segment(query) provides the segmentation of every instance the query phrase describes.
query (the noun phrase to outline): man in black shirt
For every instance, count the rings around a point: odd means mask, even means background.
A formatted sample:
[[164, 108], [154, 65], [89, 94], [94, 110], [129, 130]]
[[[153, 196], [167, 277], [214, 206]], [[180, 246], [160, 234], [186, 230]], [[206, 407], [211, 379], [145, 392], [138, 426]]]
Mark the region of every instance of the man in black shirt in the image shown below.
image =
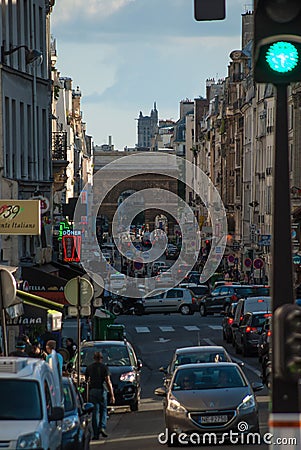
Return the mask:
[[21, 341], [18, 341], [15, 346], [15, 351], [12, 352], [8, 355], [11, 356], [24, 357], [28, 357], [28, 354], [25, 352], [26, 346], [25, 342]]
[[86, 381], [89, 382], [89, 399], [94, 405], [92, 416], [92, 424], [94, 436], [93, 437], [94, 440], [99, 438], [99, 433], [101, 433], [103, 437], [107, 437], [106, 430], [100, 422], [105, 412], [104, 409], [106, 406], [104, 400], [104, 383], [106, 383], [111, 399], [111, 403], [115, 402], [114, 394], [112, 384], [110, 378], [110, 374], [107, 366], [102, 363], [103, 357], [100, 352], [94, 352], [94, 360], [95, 362], [89, 365], [86, 370], [85, 377]]

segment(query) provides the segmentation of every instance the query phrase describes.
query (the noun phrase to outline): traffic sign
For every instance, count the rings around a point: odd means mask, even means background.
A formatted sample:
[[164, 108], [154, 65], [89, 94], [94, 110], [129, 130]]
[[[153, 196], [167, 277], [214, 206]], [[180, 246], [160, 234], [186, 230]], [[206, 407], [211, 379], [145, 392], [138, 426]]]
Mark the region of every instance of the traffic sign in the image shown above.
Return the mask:
[[0, 275], [1, 291], [3, 307], [7, 308], [15, 304], [20, 302], [16, 297], [16, 281], [12, 274], [7, 270], [5, 269], [1, 269], [0, 271]]
[[271, 235], [260, 235], [259, 238], [258, 245], [263, 246], [270, 246], [271, 244]]
[[264, 261], [260, 258], [256, 258], [253, 263], [254, 268], [257, 269], [262, 269], [264, 265]]
[[233, 256], [232, 254], [228, 256], [228, 261], [230, 264], [234, 264], [235, 259], [234, 254]]
[[140, 257], [139, 259], [135, 260], [133, 265], [135, 266], [133, 267], [137, 270], [141, 270], [143, 267], [143, 261]]
[[244, 264], [246, 268], [250, 268], [252, 265], [252, 260], [249, 258], [245, 258], [244, 263]]
[[[86, 279], [82, 277], [77, 277], [68, 281], [64, 288], [64, 294], [68, 302], [72, 305], [77, 306], [79, 301], [81, 306], [85, 306], [89, 304], [89, 303], [93, 297], [94, 291], [92, 284]], [[77, 298], [79, 294], [80, 299]], [[80, 294], [78, 293], [80, 288]], [[80, 282], [80, 287], [78, 286]]]
[[127, 258], [132, 258], [133, 256], [133, 252], [131, 250], [127, 250], [127, 253], [126, 251], [125, 255]]

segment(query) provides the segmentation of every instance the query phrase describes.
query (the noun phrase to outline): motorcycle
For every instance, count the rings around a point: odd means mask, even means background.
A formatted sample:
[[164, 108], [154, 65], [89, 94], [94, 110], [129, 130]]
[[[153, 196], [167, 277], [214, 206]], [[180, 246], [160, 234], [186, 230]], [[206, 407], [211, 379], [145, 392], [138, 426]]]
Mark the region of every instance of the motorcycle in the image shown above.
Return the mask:
[[134, 298], [122, 297], [122, 300], [121, 298], [115, 299], [110, 300], [108, 307], [111, 312], [116, 316], [118, 316], [122, 314], [131, 314], [142, 315], [144, 310], [142, 301], [140, 299]]

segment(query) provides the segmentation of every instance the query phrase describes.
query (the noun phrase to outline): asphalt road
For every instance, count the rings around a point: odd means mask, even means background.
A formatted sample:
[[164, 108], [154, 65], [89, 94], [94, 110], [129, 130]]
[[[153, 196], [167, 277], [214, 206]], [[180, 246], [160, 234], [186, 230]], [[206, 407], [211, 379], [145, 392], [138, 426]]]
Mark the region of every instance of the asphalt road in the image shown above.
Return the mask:
[[[91, 449], [96, 450], [104, 447], [110, 450], [133, 450], [163, 449], [168, 447], [159, 443], [158, 438], [159, 434], [164, 432], [164, 424], [162, 408], [162, 401], [154, 395], [154, 389], [162, 385], [162, 373], [158, 370], [160, 366], [167, 366], [174, 350], [178, 347], [202, 344], [202, 345], [211, 344], [224, 345], [234, 360], [238, 359], [233, 350], [232, 346], [222, 341], [221, 316], [200, 317], [199, 313], [192, 316], [182, 316], [178, 314], [164, 315], [158, 315], [154, 314], [140, 317], [132, 316], [120, 316], [117, 322], [126, 324], [127, 339], [132, 342], [136, 350], [138, 357], [143, 361], [142, 376], [142, 401], [138, 412], [130, 412], [125, 409], [115, 408], [108, 422], [108, 438], [91, 442]], [[262, 437], [268, 430], [267, 424], [268, 416], [268, 393], [266, 389], [257, 393], [260, 415], [260, 429]], [[245, 363], [244, 370], [250, 381], [259, 381], [260, 367], [256, 357], [239, 357], [239, 360]], [[234, 445], [213, 446], [226, 450], [234, 447], [238, 449], [245, 447], [240, 444]], [[247, 445], [251, 449], [268, 449], [267, 445]]]

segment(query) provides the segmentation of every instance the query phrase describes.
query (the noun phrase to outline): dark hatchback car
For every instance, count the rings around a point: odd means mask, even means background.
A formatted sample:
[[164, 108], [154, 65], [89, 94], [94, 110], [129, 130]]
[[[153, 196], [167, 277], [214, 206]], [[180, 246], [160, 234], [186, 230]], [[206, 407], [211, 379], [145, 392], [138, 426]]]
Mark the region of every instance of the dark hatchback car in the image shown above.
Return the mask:
[[233, 341], [233, 337], [232, 326], [234, 320], [236, 308], [237, 308], [237, 301], [226, 306], [223, 319], [222, 322], [222, 328], [223, 338], [227, 343], [231, 343]]
[[200, 315], [205, 316], [210, 314], [219, 313], [225, 310], [226, 306], [231, 303], [235, 302], [241, 298], [261, 296], [270, 296], [270, 291], [269, 287], [265, 286], [253, 285], [225, 285], [216, 288], [208, 295], [201, 299], [200, 304]]
[[75, 385], [71, 377], [63, 377], [62, 381], [64, 398], [64, 409], [65, 411], [62, 426], [62, 450], [89, 450], [91, 435], [91, 414], [94, 407], [92, 403], [84, 403], [82, 398]]
[[241, 324], [234, 330], [235, 334], [235, 347], [236, 353], [241, 353], [245, 356], [252, 354], [258, 354], [258, 345], [260, 334], [267, 319], [271, 317], [271, 313], [261, 312], [255, 312], [251, 313], [246, 313], [243, 318]]
[[[137, 359], [135, 352], [132, 346], [127, 340], [122, 341], [89, 341], [84, 343], [81, 347], [81, 373], [84, 374], [87, 366], [94, 362], [94, 353], [98, 351], [102, 353], [103, 357], [103, 363], [108, 366], [114, 391], [115, 401], [115, 406], [129, 406], [132, 411], [137, 411], [139, 407], [141, 391], [140, 378], [140, 373], [142, 365], [141, 361]], [[77, 362], [75, 358], [75, 367]]]

